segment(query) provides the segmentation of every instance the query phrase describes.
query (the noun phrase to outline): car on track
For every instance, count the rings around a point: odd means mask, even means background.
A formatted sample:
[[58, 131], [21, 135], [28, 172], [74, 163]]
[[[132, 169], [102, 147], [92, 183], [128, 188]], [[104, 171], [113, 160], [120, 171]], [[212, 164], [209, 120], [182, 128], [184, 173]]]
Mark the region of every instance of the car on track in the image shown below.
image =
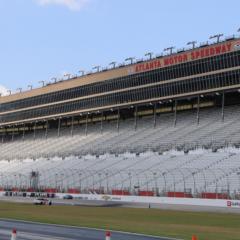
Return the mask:
[[45, 198], [37, 198], [35, 199], [34, 199], [33, 203], [36, 205], [51, 205], [49, 200]]
[[63, 199], [69, 199], [67, 200], [73, 199], [73, 196], [68, 194], [69, 195], [65, 195], [64, 194]]

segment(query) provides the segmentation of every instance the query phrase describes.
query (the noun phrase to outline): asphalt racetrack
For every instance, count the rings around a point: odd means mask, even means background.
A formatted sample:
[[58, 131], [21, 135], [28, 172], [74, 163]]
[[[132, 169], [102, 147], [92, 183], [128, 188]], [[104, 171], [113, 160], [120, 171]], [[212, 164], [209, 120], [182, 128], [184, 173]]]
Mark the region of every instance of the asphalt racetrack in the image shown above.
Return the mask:
[[[105, 231], [101, 230], [92, 229], [84, 228], [72, 227], [53, 225], [33, 223], [29, 222], [9, 220], [0, 220], [0, 240], [11, 240], [11, 232], [14, 227], [17, 231], [17, 240], [105, 240]], [[140, 235], [127, 233], [115, 232], [111, 232], [111, 239], [114, 240], [172, 240], [169, 238], [162, 238]]]
[[[81, 200], [79, 199], [67, 200], [55, 198], [56, 199], [51, 199], [54, 205], [67, 205], [84, 206], [95, 207], [93, 206], [102, 207], [110, 207], [143, 208], [148, 208], [149, 204], [147, 203], [139, 203], [133, 202], [135, 203], [127, 202], [108, 201], [90, 200]], [[150, 204], [151, 208], [166, 210], [186, 211], [195, 212], [202, 212], [229, 213], [240, 214], [240, 208], [235, 208], [204, 206], [183, 205], [163, 204]], [[1, 196], [0, 201], [11, 202], [20, 203], [33, 204], [33, 202], [34, 198], [13, 197], [9, 197]]]

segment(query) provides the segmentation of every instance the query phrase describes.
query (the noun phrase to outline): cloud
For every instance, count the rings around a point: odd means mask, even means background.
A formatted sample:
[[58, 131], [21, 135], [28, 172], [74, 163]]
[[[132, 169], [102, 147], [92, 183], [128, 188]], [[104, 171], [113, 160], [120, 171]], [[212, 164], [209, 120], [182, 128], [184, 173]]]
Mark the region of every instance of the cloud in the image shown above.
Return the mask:
[[4, 86], [0, 85], [0, 94], [5, 95], [7, 95], [7, 90]]
[[36, 0], [38, 4], [42, 6], [53, 5], [57, 5], [61, 6], [66, 7], [70, 10], [73, 11], [78, 11], [82, 9], [90, 0]]

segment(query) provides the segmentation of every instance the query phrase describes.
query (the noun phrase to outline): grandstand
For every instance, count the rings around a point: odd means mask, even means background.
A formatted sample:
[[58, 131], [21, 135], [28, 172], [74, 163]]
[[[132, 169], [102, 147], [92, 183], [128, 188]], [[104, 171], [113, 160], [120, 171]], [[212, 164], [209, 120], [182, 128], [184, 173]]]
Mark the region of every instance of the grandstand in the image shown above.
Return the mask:
[[116, 67], [48, 84], [40, 88], [0, 97], [0, 189], [13, 190], [82, 193], [103, 193], [119, 195], [219, 198], [240, 198], [240, 125], [239, 121], [240, 111], [240, 39], [232, 37], [223, 41], [211, 44], [203, 44], [197, 48], [181, 51], [168, 55]]

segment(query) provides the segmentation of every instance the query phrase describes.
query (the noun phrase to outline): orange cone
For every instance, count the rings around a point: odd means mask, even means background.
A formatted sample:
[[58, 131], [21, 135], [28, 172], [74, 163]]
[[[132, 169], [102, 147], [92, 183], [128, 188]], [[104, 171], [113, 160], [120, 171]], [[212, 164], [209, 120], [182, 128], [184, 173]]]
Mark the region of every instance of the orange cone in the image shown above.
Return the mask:
[[11, 240], [17, 240], [17, 233], [16, 229], [13, 229], [12, 231]]
[[196, 235], [193, 235], [192, 238], [192, 240], [198, 240]]

